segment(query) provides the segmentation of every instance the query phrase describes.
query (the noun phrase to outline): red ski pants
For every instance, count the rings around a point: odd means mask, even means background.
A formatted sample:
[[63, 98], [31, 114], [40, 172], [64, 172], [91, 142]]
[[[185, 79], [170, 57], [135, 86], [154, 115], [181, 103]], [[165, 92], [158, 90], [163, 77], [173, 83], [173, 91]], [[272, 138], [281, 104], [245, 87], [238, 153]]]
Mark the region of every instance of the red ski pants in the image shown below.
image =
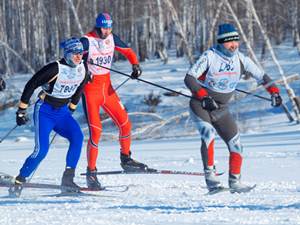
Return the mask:
[[89, 139], [87, 147], [87, 153], [88, 167], [92, 170], [96, 168], [96, 164], [98, 153], [98, 145], [102, 131], [102, 127], [100, 115], [100, 108], [102, 107], [105, 112], [109, 115], [119, 129], [119, 140], [122, 153], [128, 155], [130, 151], [131, 137], [131, 124], [127, 113], [125, 108], [122, 104], [117, 94], [111, 85], [110, 74], [100, 75], [93, 76], [93, 80], [87, 84], [84, 89], [83, 96], [83, 103], [85, 114], [87, 118], [89, 129]]

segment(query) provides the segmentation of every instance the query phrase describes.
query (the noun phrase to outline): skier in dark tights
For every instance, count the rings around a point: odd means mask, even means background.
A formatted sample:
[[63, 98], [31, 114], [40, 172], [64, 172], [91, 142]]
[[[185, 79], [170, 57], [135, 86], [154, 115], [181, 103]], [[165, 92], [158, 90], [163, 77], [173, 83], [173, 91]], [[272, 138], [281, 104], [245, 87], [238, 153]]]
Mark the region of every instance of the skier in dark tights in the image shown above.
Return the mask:
[[215, 172], [214, 157], [214, 144], [216, 131], [225, 142], [229, 150], [229, 187], [232, 192], [244, 192], [248, 191], [250, 187], [241, 182], [241, 169], [243, 157], [243, 150], [237, 125], [228, 108], [228, 103], [234, 92], [242, 74], [246, 72], [257, 81], [257, 83], [265, 86], [266, 90], [271, 94], [272, 106], [281, 106], [282, 100], [279, 94], [279, 90], [268, 76], [248, 57], [239, 52], [239, 35], [235, 27], [231, 24], [221, 24], [219, 28], [217, 39], [217, 45], [205, 51], [187, 73], [184, 82], [198, 100], [192, 99], [190, 102], [190, 114], [198, 129], [201, 136], [201, 153], [205, 174], [205, 179], [209, 192], [223, 188], [223, 186], [216, 176]]

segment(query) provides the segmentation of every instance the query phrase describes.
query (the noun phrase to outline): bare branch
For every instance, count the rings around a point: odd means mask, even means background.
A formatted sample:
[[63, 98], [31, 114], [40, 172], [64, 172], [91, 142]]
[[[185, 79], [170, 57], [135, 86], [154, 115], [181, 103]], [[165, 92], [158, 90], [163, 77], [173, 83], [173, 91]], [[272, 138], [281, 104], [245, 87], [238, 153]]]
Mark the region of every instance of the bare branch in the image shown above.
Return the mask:
[[6, 43], [0, 40], [0, 45], [2, 45], [8, 50], [12, 53], [18, 58], [19, 58], [22, 63], [26, 66], [31, 73], [34, 73], [34, 70], [27, 61], [25, 61], [21, 55], [20, 55]]
[[270, 52], [272, 58], [278, 69], [285, 87], [288, 95], [290, 99], [293, 104], [293, 109], [296, 115], [298, 123], [300, 122], [300, 115], [299, 110], [295, 101], [296, 97], [294, 92], [292, 88], [290, 87], [284, 74], [284, 72], [275, 55], [275, 53], [272, 47], [270, 40], [267, 35], [265, 30], [262, 25], [254, 7], [253, 2], [252, 0], [248, 0], [246, 1], [250, 1], [251, 4], [250, 5], [253, 15], [261, 31], [267, 46]]
[[79, 30], [81, 35], [82, 35], [84, 34], [82, 28], [81, 23], [80, 23], [76, 9], [73, 3], [73, 0], [68, 0], [69, 4], [70, 7], [72, 11], [75, 18], [76, 23], [78, 27], [78, 31]]
[[169, 0], [165, 0], [164, 3], [168, 6], [168, 10], [169, 8], [173, 20], [177, 29], [177, 31], [182, 40], [184, 44], [184, 49], [191, 65], [192, 64], [194, 63], [194, 60], [192, 54], [191, 48], [189, 48], [189, 46], [186, 35], [183, 31], [183, 29], [182, 25], [179, 20], [177, 12], [174, 7], [171, 1]]

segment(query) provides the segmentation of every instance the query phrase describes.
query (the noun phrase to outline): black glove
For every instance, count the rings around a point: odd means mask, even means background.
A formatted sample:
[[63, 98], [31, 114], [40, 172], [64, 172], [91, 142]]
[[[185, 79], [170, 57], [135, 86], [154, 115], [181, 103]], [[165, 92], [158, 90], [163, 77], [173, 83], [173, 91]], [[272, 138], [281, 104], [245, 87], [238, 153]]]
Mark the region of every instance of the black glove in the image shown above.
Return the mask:
[[26, 109], [19, 108], [16, 113], [16, 122], [18, 126], [25, 125], [29, 120]]
[[142, 71], [140, 67], [139, 64], [133, 64], [132, 66], [132, 70], [133, 70], [131, 74], [131, 78], [133, 79], [137, 79], [140, 75], [141, 77]]
[[0, 91], [2, 91], [6, 88], [6, 84], [4, 80], [1, 78], [0, 79]]
[[214, 101], [214, 99], [209, 96], [205, 96], [207, 97], [202, 98], [201, 103], [202, 108], [206, 110], [211, 111], [215, 110], [219, 108], [218, 104]]
[[92, 82], [93, 81], [93, 77], [92, 73], [88, 70], [87, 69], [87, 74], [88, 78], [87, 82]]
[[281, 105], [282, 104], [282, 100], [281, 96], [277, 93], [275, 93], [271, 95], [271, 104], [273, 107], [277, 107]]

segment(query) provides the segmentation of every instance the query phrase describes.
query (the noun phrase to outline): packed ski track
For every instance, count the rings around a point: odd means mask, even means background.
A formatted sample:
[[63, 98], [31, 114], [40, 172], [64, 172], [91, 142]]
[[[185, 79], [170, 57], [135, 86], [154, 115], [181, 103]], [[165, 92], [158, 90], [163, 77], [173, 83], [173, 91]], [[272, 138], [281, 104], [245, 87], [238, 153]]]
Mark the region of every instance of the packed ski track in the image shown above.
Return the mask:
[[[243, 135], [242, 139], [245, 147], [245, 163], [243, 169], [243, 180], [250, 184], [258, 184], [252, 192], [245, 194], [232, 194], [225, 192], [211, 196], [206, 196], [207, 191], [204, 186], [204, 177], [194, 176], [166, 175], [113, 175], [100, 177], [101, 182], [105, 185], [129, 185], [129, 190], [125, 192], [106, 191], [95, 193], [100, 196], [57, 197], [48, 195], [57, 194], [58, 190], [48, 190], [24, 189], [20, 199], [7, 198], [7, 189], [1, 188], [0, 192], [0, 224], [222, 224], [300, 224], [300, 179], [299, 175], [300, 151], [299, 126], [295, 126], [289, 130], [288, 125], [284, 132]], [[198, 138], [184, 138], [186, 139], [138, 141], [134, 142], [135, 157], [155, 168], [194, 171], [202, 171], [200, 159]], [[61, 139], [55, 143], [47, 158], [42, 163], [32, 179], [32, 182], [42, 182], [56, 184], [60, 182], [61, 172], [64, 166], [64, 159], [67, 144]], [[16, 174], [24, 159], [30, 152], [33, 144], [31, 139], [18, 142], [7, 141], [0, 152], [1, 171], [11, 174]], [[106, 143], [102, 145], [102, 153], [98, 163], [99, 170], [105, 171], [119, 169], [119, 156], [117, 143]], [[227, 172], [227, 150], [220, 140], [217, 140], [216, 152], [217, 170]], [[85, 178], [78, 173], [85, 171], [85, 154], [83, 153], [77, 172], [77, 184], [85, 185]], [[226, 173], [220, 178], [226, 185], [228, 173]]]
[[[249, 96], [242, 100], [231, 104], [232, 111], [239, 109], [240, 114], [236, 116], [242, 133], [241, 140], [244, 147], [244, 162], [242, 170], [242, 181], [248, 184], [257, 186], [252, 192], [244, 194], [232, 194], [225, 192], [208, 196], [203, 176], [146, 174], [134, 175], [112, 175], [98, 176], [101, 183], [106, 186], [128, 185], [129, 189], [125, 192], [111, 191], [93, 192], [96, 196], [69, 196], [55, 197], [59, 190], [41, 189], [24, 189], [20, 198], [7, 198], [7, 188], [0, 188], [0, 224], [10, 225], [21, 224], [35, 225], [62, 224], [90, 225], [101, 224], [149, 225], [158, 224], [174, 225], [189, 224], [213, 224], [300, 224], [300, 125], [290, 123], [281, 109], [270, 109], [269, 102]], [[133, 140], [132, 152], [134, 158], [154, 168], [160, 169], [203, 172], [200, 154], [200, 139], [192, 123], [177, 124], [173, 122], [171, 127], [167, 126], [159, 132], [152, 132], [155, 139]], [[21, 128], [17, 127], [0, 145], [0, 172], [16, 176], [26, 157], [33, 151], [34, 143], [32, 125]], [[188, 68], [187, 60], [170, 58], [169, 63], [163, 66], [159, 60], [148, 61], [142, 64], [143, 74], [142, 78], [178, 91], [189, 94], [183, 83], [183, 79]], [[41, 163], [31, 180], [33, 182], [59, 184], [64, 168], [68, 143], [60, 137], [56, 137], [45, 160]], [[156, 95], [166, 92], [140, 82], [130, 80], [117, 91], [130, 113], [144, 111], [147, 107], [142, 103], [144, 96], [153, 91]], [[105, 134], [117, 133], [116, 129], [104, 124], [104, 141], [100, 145], [100, 155], [97, 163], [98, 171], [120, 170], [119, 147], [117, 140]], [[183, 97], [163, 97], [161, 105], [157, 109], [157, 115], [166, 118], [188, 111], [188, 100]], [[276, 53], [281, 56], [280, 63], [288, 75], [299, 71], [299, 57], [294, 49], [286, 45], [277, 48]], [[221, 177], [223, 184], [227, 187], [228, 177], [228, 150], [224, 143], [217, 137], [215, 154], [217, 170], [226, 172]], [[1, 137], [15, 125], [15, 107], [1, 112], [0, 129]], [[81, 186], [85, 186], [85, 177], [79, 174], [86, 171], [86, 139], [74, 180]], [[15, 75], [8, 82], [8, 89], [15, 88], [20, 91], [30, 76]], [[273, 79], [280, 78], [273, 64], [267, 61], [264, 66]], [[114, 68], [130, 74], [128, 62], [117, 62]], [[112, 74], [113, 83], [115, 88], [126, 79], [116, 74]], [[82, 121], [82, 108], [73, 114], [81, 123], [82, 128], [86, 133], [86, 126]], [[299, 80], [291, 84], [296, 91], [296, 95], [300, 95]], [[243, 81], [240, 87], [246, 90], [253, 84]], [[134, 127], [139, 122], [131, 117]], [[263, 90], [255, 93], [268, 96]], [[283, 99], [287, 101], [286, 93], [282, 91]], [[0, 93], [0, 99], [4, 94]], [[159, 138], [160, 133], [163, 138]]]

